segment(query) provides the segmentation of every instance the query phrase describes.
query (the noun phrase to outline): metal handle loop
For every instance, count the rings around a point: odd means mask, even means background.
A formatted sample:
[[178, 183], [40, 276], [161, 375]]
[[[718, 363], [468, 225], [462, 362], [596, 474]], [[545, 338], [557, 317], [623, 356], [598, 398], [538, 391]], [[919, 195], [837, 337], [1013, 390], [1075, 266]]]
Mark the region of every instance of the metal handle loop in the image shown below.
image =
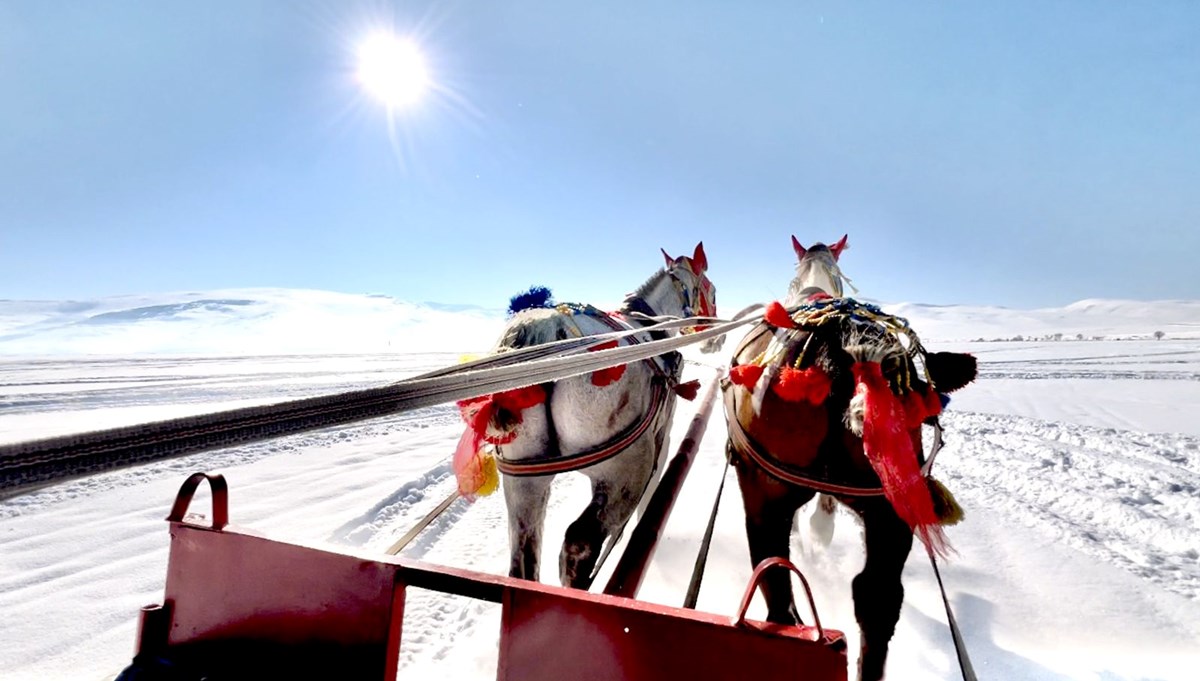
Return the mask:
[[789, 561], [781, 557], [772, 557], [762, 560], [755, 569], [750, 579], [734, 621], [734, 626], [743, 626], [745, 622], [745, 616], [756, 589], [766, 571], [772, 568], [779, 567], [785, 568], [796, 574], [804, 588], [810, 607], [819, 639], [824, 639], [825, 635], [817, 610], [811, 589], [806, 579], [800, 570]]
[[167, 520], [173, 522], [182, 522], [187, 512], [192, 499], [201, 481], [208, 480], [211, 489], [213, 509], [211, 529], [220, 530], [228, 525], [228, 487], [224, 477], [220, 474], [210, 474], [202, 472], [197, 472], [189, 476], [181, 486]]

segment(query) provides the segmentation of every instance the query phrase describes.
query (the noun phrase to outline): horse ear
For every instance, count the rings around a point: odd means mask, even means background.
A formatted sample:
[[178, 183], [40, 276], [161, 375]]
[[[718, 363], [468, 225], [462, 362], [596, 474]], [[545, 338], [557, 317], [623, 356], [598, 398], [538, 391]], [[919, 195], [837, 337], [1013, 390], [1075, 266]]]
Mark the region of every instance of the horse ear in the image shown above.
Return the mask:
[[848, 247], [848, 234], [846, 234], [835, 244], [829, 248], [836, 259], [840, 258], [840, 254]]
[[703, 272], [707, 270], [707, 261], [702, 242], [699, 242], [692, 257], [693, 264], [696, 268], [698, 272]]
[[792, 244], [795, 252], [797, 256], [798, 260], [802, 260], [805, 256], [807, 251], [800, 243], [794, 235], [792, 237]]
[[660, 248], [660, 250], [665, 259], [666, 266], [669, 270], [675, 263], [675, 259], [670, 256], [665, 250]]

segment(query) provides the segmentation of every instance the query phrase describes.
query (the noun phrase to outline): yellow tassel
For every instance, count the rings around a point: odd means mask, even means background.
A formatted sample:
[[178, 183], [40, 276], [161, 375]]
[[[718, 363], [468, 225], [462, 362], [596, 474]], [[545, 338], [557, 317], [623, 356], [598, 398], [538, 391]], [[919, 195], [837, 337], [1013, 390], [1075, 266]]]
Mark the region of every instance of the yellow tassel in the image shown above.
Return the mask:
[[965, 511], [944, 484], [930, 476], [928, 483], [935, 509], [941, 525], [948, 526], [954, 525], [962, 521], [965, 517]]
[[478, 359], [483, 355], [475, 354], [463, 354], [459, 356], [459, 363], [466, 363]]
[[475, 494], [479, 496], [487, 496], [495, 492], [499, 486], [499, 475], [496, 463], [495, 458], [491, 451], [480, 451], [478, 454], [481, 480], [479, 488]]

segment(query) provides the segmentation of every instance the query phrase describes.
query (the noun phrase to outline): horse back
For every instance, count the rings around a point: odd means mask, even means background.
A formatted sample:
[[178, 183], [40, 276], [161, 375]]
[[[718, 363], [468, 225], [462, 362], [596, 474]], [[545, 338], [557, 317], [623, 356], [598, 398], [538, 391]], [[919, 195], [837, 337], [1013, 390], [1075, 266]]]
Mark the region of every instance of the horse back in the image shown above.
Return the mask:
[[[795, 469], [806, 470], [821, 478], [834, 478], [867, 486], [877, 485], [878, 481], [865, 454], [861, 438], [846, 426], [846, 415], [855, 387], [850, 365], [855, 361], [842, 346], [840, 329], [831, 328], [829, 333], [820, 333], [808, 342], [798, 368], [818, 366], [829, 375], [831, 382], [829, 394], [820, 404], [785, 400], [769, 388], [761, 391], [756, 410], [750, 389], [734, 384], [727, 384], [726, 416], [729, 421], [736, 421], [749, 438], [777, 461]], [[733, 355], [733, 366], [752, 362], [767, 349], [773, 336], [771, 327], [762, 325], [751, 330]], [[782, 357], [786, 363], [796, 362], [799, 348], [809, 340], [803, 332], [798, 337], [797, 348]], [[921, 452], [921, 430], [918, 426], [910, 431], [915, 451]], [[769, 380], [765, 374], [761, 381]]]

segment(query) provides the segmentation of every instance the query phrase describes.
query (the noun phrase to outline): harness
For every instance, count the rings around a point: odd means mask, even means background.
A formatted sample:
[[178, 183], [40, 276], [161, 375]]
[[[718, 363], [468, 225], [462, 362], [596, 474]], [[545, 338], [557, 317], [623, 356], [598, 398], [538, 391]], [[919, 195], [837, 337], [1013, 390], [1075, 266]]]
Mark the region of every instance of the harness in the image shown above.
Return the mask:
[[[703, 274], [696, 273], [685, 260], [684, 264], [696, 279], [699, 286], [698, 309], [693, 309], [690, 291], [673, 271], [668, 270], [667, 274], [671, 279], [682, 302], [683, 313], [685, 317], [699, 316], [704, 317], [711, 317], [715, 315], [715, 303], [713, 299], [712, 284]], [[707, 326], [692, 327], [692, 331], [703, 331]], [[684, 330], [680, 333], [689, 333], [690, 331]]]
[[[494, 454], [497, 468], [501, 473], [516, 477], [526, 477], [552, 475], [577, 470], [606, 461], [628, 448], [649, 429], [662, 410], [671, 391], [680, 389], [678, 373], [682, 365], [682, 357], [676, 350], [662, 355], [641, 360], [652, 370], [650, 406], [646, 414], [608, 441], [579, 453], [566, 456], [557, 453], [540, 457], [516, 460], [504, 458], [498, 450]], [[565, 304], [558, 307], [560, 311], [569, 314], [583, 314], [597, 319], [615, 331], [625, 331], [634, 328], [620, 313], [606, 313], [590, 305]], [[625, 309], [654, 312], [641, 298], [633, 298], [626, 301]], [[632, 345], [640, 342], [633, 334], [625, 338]], [[648, 332], [656, 340], [655, 334], [665, 336], [665, 332]], [[662, 357], [662, 364], [657, 360]]]
[[[924, 356], [926, 351], [903, 318], [888, 315], [875, 306], [848, 298], [832, 298], [819, 290], [809, 297], [803, 304], [787, 308], [787, 312], [798, 328], [789, 331], [788, 341], [802, 330], [812, 334], [818, 327], [827, 323], [848, 319], [871, 326], [893, 337], [904, 335], [909, 339], [909, 347], [905, 350], [907, 357]], [[731, 414], [728, 430], [733, 452], [747, 457], [771, 476], [784, 483], [837, 495], [860, 497], [884, 496], [883, 486], [866, 486], [841, 484], [777, 460], [749, 435], [737, 417], [734, 391], [729, 390], [730, 382], [727, 376], [722, 382], [723, 397], [727, 413]], [[943, 443], [941, 422], [933, 416], [934, 439], [929, 456], [920, 469], [922, 477], [928, 477]], [[748, 346], [769, 330], [768, 326], [760, 325], [759, 330], [746, 335], [733, 354], [735, 358]], [[906, 362], [899, 382], [906, 389], [911, 389], [911, 379]], [[926, 366], [926, 378], [933, 390], [933, 385]]]

